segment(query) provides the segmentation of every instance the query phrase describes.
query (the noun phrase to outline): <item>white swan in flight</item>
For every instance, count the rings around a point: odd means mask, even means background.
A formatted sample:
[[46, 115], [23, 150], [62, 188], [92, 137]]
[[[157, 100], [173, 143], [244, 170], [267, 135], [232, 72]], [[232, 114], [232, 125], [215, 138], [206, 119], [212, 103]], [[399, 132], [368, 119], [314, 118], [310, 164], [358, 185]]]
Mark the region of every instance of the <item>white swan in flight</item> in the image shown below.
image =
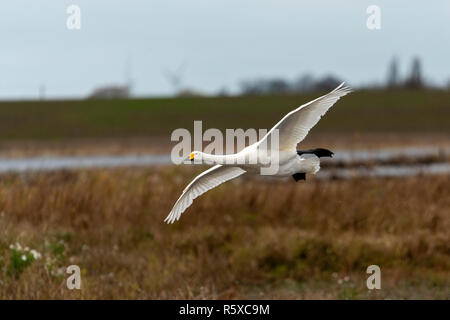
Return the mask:
[[[277, 161], [278, 169], [274, 176], [292, 176], [296, 181], [305, 179], [306, 172], [314, 174], [320, 169], [320, 157], [330, 157], [334, 154], [326, 149], [316, 149], [300, 151], [296, 149], [298, 143], [306, 137], [311, 128], [315, 126], [323, 115], [342, 97], [351, 92], [351, 89], [343, 83], [329, 93], [305, 104], [290, 112], [284, 117], [259, 141], [245, 148], [236, 154], [220, 155], [207, 154], [199, 151], [193, 151], [188, 158], [192, 161], [197, 160], [203, 162], [217, 164], [197, 176], [185, 189], [164, 221], [168, 223], [172, 223], [178, 220], [183, 212], [192, 204], [194, 199], [211, 189], [227, 181], [237, 177], [247, 172], [252, 173], [257, 173], [267, 166], [267, 161], [262, 161], [259, 155], [264, 154], [272, 161]], [[276, 131], [278, 135], [278, 147], [276, 153], [267, 150], [274, 150], [274, 147], [267, 147], [274, 137]], [[255, 155], [257, 160], [252, 162], [248, 160]]]

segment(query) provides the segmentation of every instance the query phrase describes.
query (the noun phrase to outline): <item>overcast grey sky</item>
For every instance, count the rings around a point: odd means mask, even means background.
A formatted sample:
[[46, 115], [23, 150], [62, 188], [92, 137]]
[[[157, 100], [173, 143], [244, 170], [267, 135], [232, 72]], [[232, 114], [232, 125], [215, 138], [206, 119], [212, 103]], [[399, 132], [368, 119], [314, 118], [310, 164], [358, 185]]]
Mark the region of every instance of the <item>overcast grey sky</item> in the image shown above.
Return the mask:
[[[173, 93], [173, 89], [163, 75], [165, 69], [175, 69], [184, 62], [183, 85], [212, 94], [224, 87], [236, 92], [240, 80], [259, 77], [279, 77], [293, 79], [306, 72], [319, 76], [333, 73], [353, 84], [385, 80], [388, 61], [395, 55], [399, 58], [401, 74], [407, 73], [412, 57], [419, 56], [422, 60], [425, 75], [441, 85], [450, 78], [450, 0], [422, 1], [403, 1], [327, 0], [311, 1], [289, 0], [153, 0], [149, 1], [137, 0], [120, 1], [108, 0], [15, 0], [2, 3], [0, 7], [0, 98], [37, 98], [39, 85], [45, 85], [47, 97], [84, 97], [96, 86], [124, 82], [127, 60], [131, 61], [131, 75], [134, 81], [133, 93], [137, 95], [165, 95]], [[368, 30], [366, 9], [371, 3], [381, 7], [381, 30]], [[67, 30], [67, 8], [72, 3], [81, 8], [81, 30]]]

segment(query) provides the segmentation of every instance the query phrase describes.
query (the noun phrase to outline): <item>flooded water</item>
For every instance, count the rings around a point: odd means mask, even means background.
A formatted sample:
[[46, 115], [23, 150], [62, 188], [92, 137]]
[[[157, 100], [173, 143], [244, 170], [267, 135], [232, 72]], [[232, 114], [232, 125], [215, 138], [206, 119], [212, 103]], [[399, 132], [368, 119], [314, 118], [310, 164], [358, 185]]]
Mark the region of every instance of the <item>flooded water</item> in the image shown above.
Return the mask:
[[60, 157], [37, 157], [0, 159], [0, 172], [46, 171], [76, 168], [94, 168], [109, 167], [132, 166], [145, 166], [171, 164], [171, 160], [169, 155], [120, 155], [118, 156], [82, 156]]
[[417, 159], [429, 157], [445, 157], [450, 156], [450, 147], [406, 147], [404, 148], [398, 148], [371, 150], [338, 150], [333, 157], [332, 161], [340, 161], [345, 163], [371, 161], [388, 161], [392, 159], [397, 159], [402, 157], [414, 159]]
[[[104, 156], [64, 156], [16, 158], [0, 158], [0, 173], [13, 172], [36, 171], [46, 171], [77, 168], [97, 168], [106, 167], [139, 166], [167, 165], [172, 163], [169, 155], [106, 155]], [[376, 176], [381, 177], [404, 176], [409, 176], [421, 174], [446, 174], [450, 173], [450, 163], [446, 162], [435, 162], [430, 164], [410, 165], [393, 165], [361, 166], [354, 168], [330, 168], [321, 170], [316, 177], [325, 179], [330, 178], [340, 178], [344, 179], [359, 176]], [[450, 148], [424, 147], [418, 148], [406, 148], [371, 150], [336, 150], [334, 158], [327, 161], [337, 161], [342, 163], [346, 163], [372, 161], [387, 161], [401, 157], [416, 158], [431, 157], [447, 157], [450, 153]]]
[[330, 179], [334, 178], [343, 179], [348, 179], [360, 177], [395, 177], [408, 176], [427, 175], [450, 174], [450, 163], [431, 163], [433, 164], [421, 165], [386, 165], [380, 166], [352, 168], [326, 169], [320, 170], [317, 174], [317, 178], [322, 179]]

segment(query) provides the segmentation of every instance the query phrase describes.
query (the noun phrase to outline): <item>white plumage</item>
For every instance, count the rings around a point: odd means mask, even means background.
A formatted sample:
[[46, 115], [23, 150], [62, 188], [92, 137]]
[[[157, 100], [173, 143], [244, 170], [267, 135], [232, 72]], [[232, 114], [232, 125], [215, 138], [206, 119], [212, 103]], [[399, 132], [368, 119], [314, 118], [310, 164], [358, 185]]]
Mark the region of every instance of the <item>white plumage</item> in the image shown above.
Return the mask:
[[203, 172], [194, 179], [184, 190], [182, 194], [175, 204], [172, 210], [165, 220], [167, 223], [172, 223], [176, 220], [178, 220], [182, 213], [192, 204], [194, 199], [211, 189], [214, 188], [222, 183], [237, 177], [246, 172], [246, 171], [238, 167], [231, 167], [219, 165], [216, 165], [211, 168]]
[[[307, 135], [311, 128], [315, 126], [323, 115], [343, 96], [351, 92], [351, 89], [343, 83], [334, 90], [327, 94], [305, 104], [290, 112], [277, 123], [261, 140], [235, 154], [225, 155], [211, 155], [196, 151], [191, 153], [190, 158], [217, 164], [197, 176], [184, 190], [165, 220], [168, 223], [172, 223], [179, 219], [181, 215], [192, 203], [194, 199], [222, 183], [237, 177], [246, 172], [256, 173], [263, 167], [267, 166], [266, 162], [249, 163], [248, 158], [259, 159], [257, 155], [271, 143], [275, 130], [278, 130], [278, 170], [275, 176], [288, 176], [293, 175], [296, 181], [299, 173], [304, 178], [304, 174], [309, 173], [315, 174], [320, 169], [320, 153], [314, 151], [321, 150], [329, 151], [325, 149], [318, 149], [302, 152], [297, 152], [296, 147]], [[332, 155], [331, 151], [328, 156]]]

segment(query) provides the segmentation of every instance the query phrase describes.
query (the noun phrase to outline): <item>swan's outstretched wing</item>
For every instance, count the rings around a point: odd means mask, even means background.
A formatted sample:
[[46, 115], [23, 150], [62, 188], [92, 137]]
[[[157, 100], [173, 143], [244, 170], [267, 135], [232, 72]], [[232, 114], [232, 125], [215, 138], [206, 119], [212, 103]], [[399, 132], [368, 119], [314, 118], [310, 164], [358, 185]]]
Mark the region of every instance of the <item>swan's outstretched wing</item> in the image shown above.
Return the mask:
[[311, 128], [315, 126], [323, 115], [326, 113], [330, 107], [339, 100], [339, 98], [351, 92], [351, 89], [343, 83], [329, 93], [305, 104], [290, 112], [284, 117], [261, 139], [260, 143], [265, 143], [270, 144], [270, 137], [274, 130], [278, 128], [279, 140], [279, 150], [295, 151], [298, 143], [302, 141], [307, 135]]
[[171, 211], [164, 221], [168, 223], [172, 223], [179, 219], [182, 213], [192, 204], [194, 199], [211, 189], [227, 181], [237, 177], [246, 172], [246, 171], [238, 167], [233, 167], [217, 165], [203, 172], [194, 179], [184, 190], [182, 194], [175, 204]]

